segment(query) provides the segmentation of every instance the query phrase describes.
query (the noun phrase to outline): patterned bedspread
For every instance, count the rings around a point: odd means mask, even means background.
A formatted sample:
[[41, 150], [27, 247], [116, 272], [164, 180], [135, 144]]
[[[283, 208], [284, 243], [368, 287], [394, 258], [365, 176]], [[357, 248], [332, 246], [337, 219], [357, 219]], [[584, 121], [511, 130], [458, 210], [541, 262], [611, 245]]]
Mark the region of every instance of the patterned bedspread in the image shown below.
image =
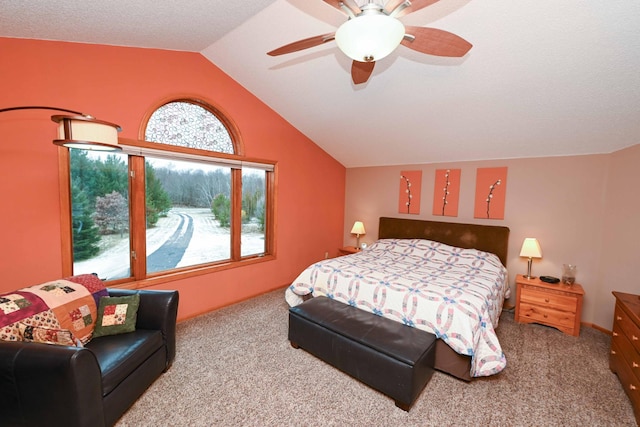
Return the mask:
[[457, 248], [433, 241], [417, 239], [384, 239], [355, 254], [321, 261], [310, 266], [301, 273], [287, 290], [285, 297], [291, 307], [303, 301], [301, 296], [311, 293], [315, 296], [323, 295], [336, 300], [432, 333], [443, 340], [458, 353], [472, 357], [471, 376], [488, 376], [500, 372], [506, 365], [506, 360], [495, 333], [504, 300], [509, 296], [507, 272], [496, 255], [472, 249]]

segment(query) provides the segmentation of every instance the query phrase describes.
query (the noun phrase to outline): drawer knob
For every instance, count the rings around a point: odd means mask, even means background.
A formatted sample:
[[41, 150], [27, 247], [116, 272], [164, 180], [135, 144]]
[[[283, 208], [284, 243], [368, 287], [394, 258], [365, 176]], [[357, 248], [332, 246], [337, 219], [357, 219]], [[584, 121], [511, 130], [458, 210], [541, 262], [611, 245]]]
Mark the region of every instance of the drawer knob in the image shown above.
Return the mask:
[[546, 319], [548, 316], [549, 315], [545, 314], [542, 316]]
[[618, 333], [614, 332], [613, 331], [613, 336], [616, 337], [618, 336]]
[[633, 335], [632, 338], [633, 341], [638, 341], [639, 338], [637, 336]]
[[616, 355], [617, 354], [615, 350], [611, 350], [611, 354], [614, 355]]
[[548, 303], [549, 303], [549, 299], [547, 298], [545, 298], [545, 302]]
[[637, 368], [639, 367], [638, 363], [634, 362], [632, 362], [632, 366], [633, 368]]
[[636, 390], [636, 386], [632, 384], [631, 383], [629, 387], [630, 389], [631, 390]]
[[621, 319], [622, 321], [622, 317], [620, 316], [616, 316], [616, 320], [620, 321]]

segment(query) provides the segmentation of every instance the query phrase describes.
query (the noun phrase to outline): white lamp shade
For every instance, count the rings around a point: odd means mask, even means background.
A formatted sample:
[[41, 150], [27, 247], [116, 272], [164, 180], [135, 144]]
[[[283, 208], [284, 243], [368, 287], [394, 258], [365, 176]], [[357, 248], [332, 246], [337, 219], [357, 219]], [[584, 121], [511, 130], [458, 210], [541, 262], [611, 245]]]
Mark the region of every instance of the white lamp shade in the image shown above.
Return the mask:
[[521, 249], [520, 256], [523, 257], [537, 258], [541, 258], [542, 256], [541, 248], [536, 238], [525, 238]]
[[350, 234], [363, 235], [365, 234], [365, 229], [363, 223], [360, 221], [356, 221], [353, 226]]
[[58, 140], [53, 141], [58, 145], [62, 145], [69, 148], [76, 148], [88, 150], [107, 151], [119, 150], [118, 137], [119, 126], [112, 123], [102, 121], [89, 116], [52, 116], [52, 120], [59, 123], [58, 132]]
[[340, 26], [335, 34], [335, 39], [338, 46], [347, 56], [356, 61], [365, 62], [377, 61], [388, 55], [396, 49], [402, 40], [405, 34], [405, 29], [403, 24], [397, 19], [384, 14], [372, 14], [370, 15], [363, 15], [350, 19]]

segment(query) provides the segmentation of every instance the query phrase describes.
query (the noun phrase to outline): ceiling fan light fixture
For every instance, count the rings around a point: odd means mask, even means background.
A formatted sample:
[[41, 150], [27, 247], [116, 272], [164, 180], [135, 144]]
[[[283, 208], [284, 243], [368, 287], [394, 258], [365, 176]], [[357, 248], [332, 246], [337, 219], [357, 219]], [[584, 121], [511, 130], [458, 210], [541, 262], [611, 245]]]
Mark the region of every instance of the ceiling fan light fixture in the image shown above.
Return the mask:
[[366, 62], [377, 61], [385, 57], [395, 50], [401, 42], [405, 34], [405, 29], [403, 24], [398, 20], [383, 13], [367, 14], [358, 16], [347, 21], [339, 27], [335, 34], [335, 39], [338, 46], [342, 52], [355, 61]]

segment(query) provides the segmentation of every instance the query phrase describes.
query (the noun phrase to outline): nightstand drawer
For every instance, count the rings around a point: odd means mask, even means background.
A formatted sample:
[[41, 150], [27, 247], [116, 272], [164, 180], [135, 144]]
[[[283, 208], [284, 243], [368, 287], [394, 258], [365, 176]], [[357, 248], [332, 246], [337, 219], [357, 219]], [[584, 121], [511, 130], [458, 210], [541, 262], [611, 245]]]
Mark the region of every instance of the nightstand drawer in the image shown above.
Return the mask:
[[640, 381], [640, 354], [634, 347], [620, 327], [618, 322], [614, 323], [612, 341], [612, 348], [617, 348], [619, 354], [626, 362], [631, 371], [635, 375], [637, 381]]
[[544, 306], [524, 302], [524, 297], [520, 305], [519, 316], [522, 318], [526, 318], [531, 321], [543, 323], [555, 327], [574, 328], [576, 317], [575, 312], [558, 310]]
[[614, 317], [614, 325], [620, 325], [620, 328], [634, 347], [636, 352], [640, 352], [640, 328], [632, 321], [624, 310], [616, 303]]
[[556, 294], [546, 290], [539, 290], [534, 287], [528, 287], [524, 286], [521, 291], [521, 301], [524, 303], [528, 303], [542, 306], [557, 310], [569, 311], [575, 314], [577, 303], [577, 297], [564, 294]]

